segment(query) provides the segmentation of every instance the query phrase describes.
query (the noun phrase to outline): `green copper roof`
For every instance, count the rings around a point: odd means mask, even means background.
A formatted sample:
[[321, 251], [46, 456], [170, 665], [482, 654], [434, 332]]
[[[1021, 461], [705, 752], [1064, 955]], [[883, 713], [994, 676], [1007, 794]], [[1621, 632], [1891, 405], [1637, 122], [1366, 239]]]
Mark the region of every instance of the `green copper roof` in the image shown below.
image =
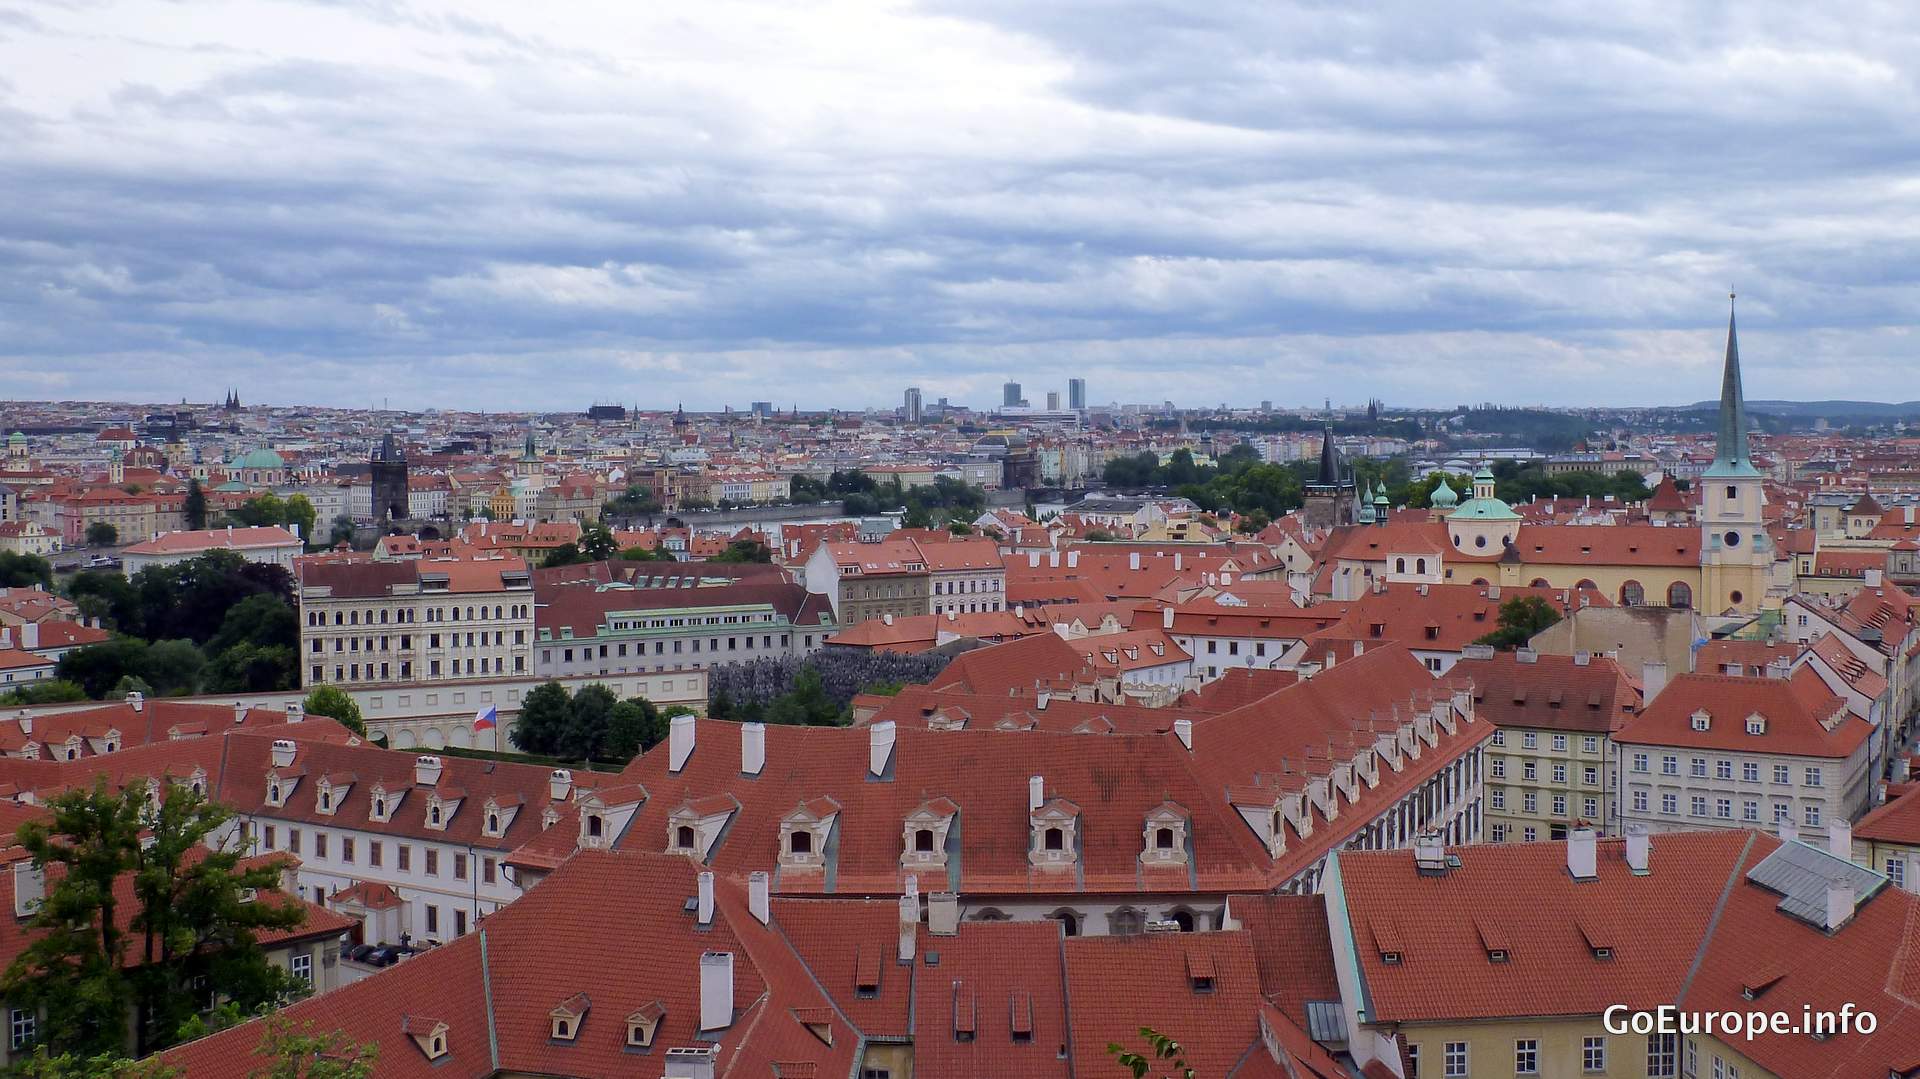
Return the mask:
[[1735, 321], [1730, 294], [1730, 309], [1724, 363], [1715, 458], [1704, 474], [1706, 478], [1729, 478], [1761, 475], [1751, 462], [1747, 434], [1747, 424], [1739, 362]]
[[1521, 520], [1520, 515], [1514, 512], [1508, 504], [1496, 498], [1492, 499], [1475, 498], [1462, 503], [1449, 518], [1449, 520], [1465, 520], [1470, 519], [1496, 521]]
[[1442, 479], [1429, 496], [1431, 506], [1443, 508], [1457, 506], [1459, 499], [1458, 494], [1451, 488], [1447, 481]]
[[234, 460], [230, 467], [240, 469], [279, 469], [285, 466], [284, 458], [272, 449], [265, 447], [252, 450]]

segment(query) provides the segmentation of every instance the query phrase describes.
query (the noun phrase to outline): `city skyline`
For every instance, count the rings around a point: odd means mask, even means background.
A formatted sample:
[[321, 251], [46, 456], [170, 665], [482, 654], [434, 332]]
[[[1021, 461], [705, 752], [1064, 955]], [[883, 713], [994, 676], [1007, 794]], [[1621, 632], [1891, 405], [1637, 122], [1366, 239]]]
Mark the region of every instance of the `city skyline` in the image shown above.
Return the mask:
[[1757, 397], [1920, 399], [1912, 364], [1915, 101], [1913, 16], [1887, 8], [1840, 21], [1779, 4], [1701, 19], [1662, 9], [1595, 22], [1576, 9], [1513, 8], [1478, 20], [1261, 7], [1174, 16], [1147, 6], [1069, 13], [990, 4], [799, 9], [746, 2], [687, 12], [540, 12], [492, 6], [288, 4], [270, 19], [253, 9], [127, 1], [0, 20], [0, 129], [11, 150], [0, 213], [0, 397], [178, 399], [181, 373], [283, 402], [561, 408], [610, 393], [710, 408], [757, 399], [849, 408], [897, 405], [901, 385], [984, 404], [1011, 370], [1032, 386], [1088, 377], [1102, 401], [1320, 400], [1378, 395], [1414, 406], [1497, 400], [1565, 405], [1691, 403], [1712, 385], [1720, 296], [1739, 287]]

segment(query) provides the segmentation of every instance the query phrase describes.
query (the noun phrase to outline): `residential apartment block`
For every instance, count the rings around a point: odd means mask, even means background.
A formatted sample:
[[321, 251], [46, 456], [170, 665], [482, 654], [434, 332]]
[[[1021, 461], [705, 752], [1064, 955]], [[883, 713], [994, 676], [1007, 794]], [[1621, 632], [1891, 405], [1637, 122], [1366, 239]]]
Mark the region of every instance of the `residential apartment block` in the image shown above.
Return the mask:
[[582, 581], [549, 584], [556, 571], [540, 571], [536, 605], [534, 667], [536, 675], [547, 677], [687, 670], [760, 658], [810, 654], [819, 649], [838, 626], [826, 597], [779, 578], [731, 581], [721, 578], [711, 583], [697, 570], [634, 575], [629, 582], [601, 583]]
[[534, 594], [526, 563], [518, 557], [498, 555], [473, 559], [431, 559], [365, 562], [314, 562], [300, 568], [301, 669], [308, 685], [414, 684], [530, 673], [533, 667]]

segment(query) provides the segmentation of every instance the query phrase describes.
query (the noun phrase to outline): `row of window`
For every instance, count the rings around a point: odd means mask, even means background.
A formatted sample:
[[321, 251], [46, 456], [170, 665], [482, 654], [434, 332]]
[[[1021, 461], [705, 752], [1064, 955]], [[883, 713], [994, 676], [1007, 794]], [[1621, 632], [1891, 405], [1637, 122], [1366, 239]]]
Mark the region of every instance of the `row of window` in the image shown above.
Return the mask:
[[[490, 643], [486, 632], [451, 633], [447, 634], [433, 633], [427, 635], [427, 647], [433, 649], [465, 647], [504, 647], [506, 643], [505, 631], [494, 631]], [[393, 651], [396, 645], [391, 634], [377, 637], [332, 637], [334, 653]], [[397, 649], [405, 652], [413, 647], [412, 634], [403, 634], [398, 637]], [[312, 637], [310, 651], [317, 654], [323, 652], [326, 638]], [[512, 643], [517, 646], [526, 644], [526, 630], [514, 630]]]
[[[1553, 783], [1563, 785], [1568, 782], [1569, 768], [1565, 763], [1556, 762], [1551, 765], [1549, 773]], [[1600, 773], [1597, 765], [1589, 765], [1582, 768], [1582, 784], [1588, 786], [1600, 786]], [[1491, 777], [1496, 780], [1507, 778], [1506, 758], [1496, 756], [1491, 759]], [[1522, 760], [1522, 779], [1530, 782], [1539, 780], [1538, 761]]]
[[[593, 659], [597, 648], [597, 658], [606, 659], [613, 655], [623, 658], [629, 656], [629, 645], [626, 641], [614, 644], [584, 645], [579, 650], [581, 661]], [[688, 640], [676, 639], [671, 641], [657, 640], [652, 642], [652, 655], [665, 655], [671, 643], [671, 654], [681, 654]], [[725, 651], [755, 648], [754, 636], [748, 635], [743, 637], [726, 637]], [[575, 648], [560, 648], [562, 665], [575, 663]], [[544, 667], [554, 663], [554, 648], [542, 648], [540, 661]], [[708, 652], [721, 652], [721, 638], [705, 638]], [[647, 642], [633, 642], [633, 655], [647, 655]], [[760, 648], [767, 649], [774, 647], [772, 634], [760, 636]], [[702, 639], [693, 638], [688, 652], [702, 653]], [[791, 634], [780, 634], [779, 646], [785, 648], [791, 645]], [[804, 640], [806, 648], [813, 647], [814, 635], [805, 635]]]
[[[1712, 762], [1713, 778], [1731, 782], [1734, 777], [1734, 762], [1727, 759], [1718, 759]], [[1805, 766], [1802, 770], [1802, 786], [1823, 787], [1824, 772], [1821, 766]], [[1740, 762], [1741, 781], [1751, 783], [1761, 782], [1761, 764], [1753, 761]], [[1773, 764], [1771, 768], [1771, 782], [1780, 785], [1791, 785], [1793, 778], [1791, 765]], [[1703, 757], [1690, 757], [1688, 764], [1688, 774], [1694, 778], [1709, 778], [1709, 760]], [[1678, 755], [1663, 754], [1660, 763], [1660, 775], [1680, 776]], [[1651, 761], [1649, 753], [1634, 753], [1631, 766], [1634, 773], [1651, 774]]]
[[[1568, 796], [1554, 793], [1550, 801], [1552, 817], [1567, 817], [1570, 803]], [[1598, 821], [1600, 806], [1598, 798], [1590, 796], [1582, 799], [1582, 818], [1591, 821]], [[1495, 787], [1489, 790], [1490, 808], [1495, 812], [1505, 811], [1507, 807], [1506, 789]], [[1522, 791], [1522, 813], [1537, 814], [1539, 804], [1537, 791]]]
[[[1554, 752], [1566, 752], [1569, 746], [1569, 735], [1562, 733], [1551, 734], [1550, 746]], [[1539, 745], [1539, 732], [1525, 729], [1522, 733], [1522, 747], [1528, 749], [1537, 749]], [[1592, 735], [1582, 736], [1582, 751], [1586, 753], [1596, 753], [1600, 751], [1600, 737]], [[1508, 745], [1506, 729], [1496, 729], [1491, 740], [1493, 747], [1504, 747]]]
[[[1723, 797], [1713, 800], [1710, 811], [1708, 796], [1695, 795], [1690, 797], [1688, 816], [1699, 818], [1734, 819], [1733, 799]], [[1756, 823], [1760, 821], [1760, 801], [1756, 799], [1742, 799], [1740, 819], [1745, 822]], [[1816, 802], [1805, 806], [1803, 810], [1803, 821], [1809, 827], [1820, 827], [1822, 823], [1822, 806]], [[1661, 814], [1675, 817], [1680, 814], [1679, 795], [1664, 792], [1661, 796]], [[1631, 798], [1634, 811], [1644, 813], [1649, 812], [1649, 796], [1646, 790], [1635, 790]], [[1791, 806], [1784, 802], [1776, 802], [1773, 807], [1773, 823], [1778, 824], [1791, 818]]]
[[[312, 836], [312, 860], [328, 859], [331, 851], [336, 851], [340, 864], [355, 865], [360, 846], [355, 836], [341, 835], [334, 837], [323, 831], [313, 831]], [[286, 847], [278, 847], [278, 827], [270, 824], [259, 828], [262, 850], [284, 849], [294, 855], [303, 855], [303, 834], [300, 828], [286, 828]], [[366, 864], [374, 868], [384, 867], [386, 842], [378, 839], [368, 839], [365, 844]], [[423, 874], [430, 877], [441, 876], [441, 850], [430, 846], [423, 847]], [[465, 852], [453, 852], [450, 859], [451, 880], [466, 882], [469, 878], [469, 858]], [[400, 872], [412, 872], [413, 844], [394, 842], [396, 869]], [[480, 883], [497, 884], [499, 877], [499, 863], [495, 857], [480, 857]], [[337, 837], [337, 845], [330, 842]]]
[[[1646, 1049], [1647, 1075], [1653, 1079], [1665, 1079], [1676, 1076], [1677, 1055], [1676, 1034], [1654, 1034], [1647, 1036]], [[1472, 1074], [1470, 1042], [1448, 1041], [1441, 1046], [1439, 1075], [1446, 1079], [1464, 1079]], [[1581, 1049], [1581, 1069], [1583, 1073], [1602, 1074], [1608, 1069], [1609, 1048], [1608, 1039], [1603, 1036], [1583, 1037]], [[1517, 1075], [1541, 1075], [1542, 1052], [1539, 1039], [1515, 1039], [1513, 1073]], [[1410, 1066], [1409, 1079], [1434, 1074], [1422, 1070], [1422, 1046], [1410, 1043], [1406, 1052]], [[1716, 1072], [1716, 1079], [1739, 1079], [1737, 1070], [1729, 1074]], [[1689, 1042], [1690, 1058], [1694, 1046]]]
[[[334, 664], [332, 682], [389, 681], [395, 679], [410, 681], [415, 675], [412, 661], [401, 661], [396, 667], [389, 662], [374, 663], [370, 661], [366, 663]], [[445, 661], [434, 659], [428, 662], [427, 677], [432, 678], [508, 673], [504, 657], [471, 657], [464, 660], [456, 659]], [[324, 665], [315, 664], [310, 667], [312, 685], [318, 685], [327, 682]], [[518, 674], [526, 673], [526, 655], [514, 655], [511, 672]]]
[[[419, 618], [421, 611], [411, 608], [366, 608], [363, 613], [360, 609], [335, 609], [332, 613], [331, 625], [413, 624], [422, 621], [430, 623], [462, 621], [462, 607], [426, 608], [424, 619]], [[526, 619], [531, 617], [531, 604], [493, 605], [491, 619]], [[489, 608], [484, 605], [464, 607], [464, 621], [483, 620], [489, 618]], [[316, 609], [307, 611], [306, 623], [310, 628], [329, 625], [326, 611]]]
[[932, 594], [943, 595], [1001, 592], [1005, 583], [1000, 579], [975, 579], [957, 581], [934, 581], [932, 587]]

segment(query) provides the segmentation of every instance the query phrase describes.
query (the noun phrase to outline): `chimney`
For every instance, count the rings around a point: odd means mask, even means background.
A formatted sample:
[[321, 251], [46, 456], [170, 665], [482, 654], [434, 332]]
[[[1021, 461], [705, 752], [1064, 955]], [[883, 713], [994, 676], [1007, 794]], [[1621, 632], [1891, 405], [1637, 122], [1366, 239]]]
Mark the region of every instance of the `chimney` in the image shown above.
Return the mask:
[[284, 713], [285, 721], [290, 724], [296, 724], [304, 722], [304, 704], [300, 702], [292, 702], [286, 705]]
[[1799, 833], [1798, 826], [1790, 814], [1781, 819], [1778, 824], [1778, 835], [1783, 842], [1799, 840]]
[[134, 712], [139, 713], [144, 712], [144, 694], [138, 691], [130, 691], [125, 698], [125, 702]]
[[1067, 564], [1068, 568], [1077, 568], [1079, 553], [1077, 550], [1069, 550], [1067, 557]]
[[11, 627], [0, 626], [0, 649], [11, 649], [13, 646], [13, 637]]
[[1170, 630], [1174, 627], [1175, 615], [1175, 609], [1170, 605], [1162, 608], [1162, 628], [1165, 630]]
[[292, 765], [296, 752], [296, 743], [289, 739], [278, 739], [273, 742], [271, 749], [271, 760], [274, 768], [285, 768]]
[[1133, 571], [1138, 571], [1141, 567], [1141, 557], [1138, 551], [1129, 552], [1129, 569]]
[[1790, 676], [1791, 670], [1791, 661], [1782, 657], [1769, 661], [1766, 668], [1766, 676], [1775, 679], [1784, 679]]
[[896, 726], [893, 720], [872, 724], [869, 730], [870, 751], [869, 770], [869, 778], [884, 778], [891, 763], [896, 741]]
[[1183, 568], [1183, 553], [1175, 551], [1174, 556], [1174, 570], [1179, 573]]
[[1829, 932], [1835, 931], [1852, 917], [1855, 911], [1856, 898], [1851, 881], [1844, 879], [1829, 881], [1826, 890], [1826, 908], [1823, 928]]
[[898, 957], [902, 963], [910, 964], [914, 961], [916, 940], [919, 921], [919, 904], [917, 895], [903, 895], [899, 898]]
[[550, 772], [549, 785], [549, 796], [551, 802], [563, 802], [570, 797], [572, 786], [571, 771], [566, 769], [556, 769]]
[[946, 891], [930, 893], [928, 897], [928, 926], [930, 934], [936, 936], [953, 936], [957, 934], [959, 921], [957, 893]]
[[734, 955], [729, 952], [704, 952], [700, 958], [700, 1016], [699, 1029], [701, 1033], [723, 1029], [731, 1025], [733, 1019], [734, 987]]
[[20, 648], [29, 651], [37, 649], [40, 645], [39, 637], [40, 627], [36, 622], [25, 622], [20, 627]]
[[1029, 568], [1036, 568], [1040, 567], [1042, 552], [1036, 550], [1030, 550], [1028, 554]]
[[710, 926], [713, 920], [714, 908], [714, 875], [712, 871], [703, 871], [697, 874], [697, 925]]
[[1180, 718], [1173, 721], [1173, 732], [1187, 750], [1191, 751], [1193, 743], [1193, 726], [1190, 718]]
[[1028, 800], [1030, 813], [1038, 810], [1044, 803], [1044, 777], [1035, 774], [1029, 778], [1029, 795]]
[[1873, 568], [1864, 571], [1865, 587], [1870, 588], [1878, 588], [1882, 586], [1883, 580], [1883, 572], [1881, 569]]
[[1569, 874], [1576, 880], [1592, 880], [1597, 878], [1597, 837], [1593, 829], [1582, 827], [1573, 829], [1569, 834], [1566, 854]]
[[889, 612], [882, 615], [883, 624], [887, 626], [892, 626], [894, 622], [894, 618], [893, 614]]
[[1516, 663], [1523, 664], [1531, 664], [1536, 662], [1538, 654], [1534, 649], [1526, 647], [1515, 648], [1514, 656]]
[[1576, 651], [1573, 656], [1573, 665], [1582, 667], [1590, 665], [1592, 654], [1588, 651]]
[[1016, 604], [1013, 608], [1014, 617], [1018, 620], [1024, 620], [1024, 604]]
[[1626, 830], [1625, 855], [1630, 870], [1637, 875], [1647, 875], [1650, 871], [1651, 837], [1645, 825], [1639, 824], [1629, 824]]
[[243, 724], [249, 709], [249, 705], [245, 702], [241, 701], [235, 701], [233, 705], [234, 711], [234, 723], [237, 725]]
[[421, 755], [416, 758], [415, 772], [416, 776], [416, 784], [426, 786], [437, 786], [443, 769], [441, 757], [431, 755]]
[[671, 719], [669, 740], [670, 746], [669, 767], [671, 772], [678, 772], [684, 768], [695, 747], [696, 728], [694, 716], [688, 715], [676, 715]]
[[26, 918], [38, 912], [45, 898], [46, 886], [44, 869], [36, 866], [29, 860], [14, 862], [13, 869], [15, 918]]
[[748, 888], [749, 910], [753, 917], [764, 925], [770, 923], [770, 877], [766, 871], [755, 871], [750, 874], [748, 880]]
[[755, 722], [741, 724], [741, 773], [747, 775], [758, 775], [763, 771], [766, 757], [766, 728], [764, 723]]
[[1851, 823], [1844, 819], [1835, 819], [1828, 824], [1829, 851], [1834, 857], [1850, 862], [1853, 858], [1853, 835]]
[[1668, 667], [1665, 662], [1650, 661], [1643, 664], [1643, 682], [1644, 698], [1647, 703], [1651, 704], [1664, 688], [1668, 675]]

